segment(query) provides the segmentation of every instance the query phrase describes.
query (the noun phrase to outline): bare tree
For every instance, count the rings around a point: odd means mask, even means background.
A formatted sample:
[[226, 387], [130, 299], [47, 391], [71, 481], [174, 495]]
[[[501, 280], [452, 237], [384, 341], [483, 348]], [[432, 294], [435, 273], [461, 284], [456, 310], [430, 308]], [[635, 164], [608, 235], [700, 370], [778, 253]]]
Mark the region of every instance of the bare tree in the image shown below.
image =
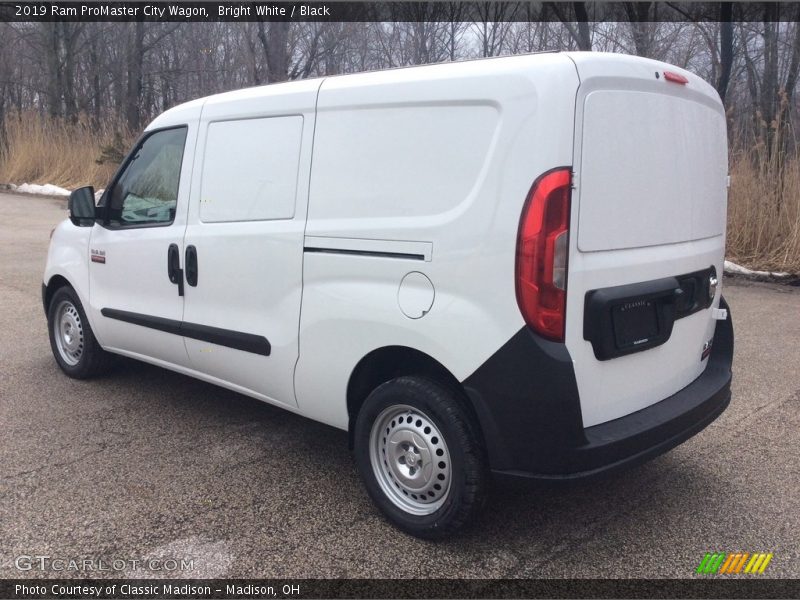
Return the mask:
[[107, 23], [0, 23], [0, 119], [14, 111], [34, 111], [73, 121], [85, 113], [98, 124], [108, 120], [123, 121], [136, 130], [152, 115], [189, 99], [229, 89], [314, 76], [495, 55], [562, 49], [600, 50], [645, 55], [689, 68], [713, 83], [725, 103], [732, 130], [765, 139], [787, 151], [793, 137], [787, 134], [797, 112], [796, 90], [800, 69], [800, 6], [773, 4], [743, 5], [732, 2], [709, 4], [632, 2], [617, 6], [617, 13], [603, 5], [578, 2], [535, 3], [522, 1], [509, 3], [482, 2], [475, 6], [446, 2], [412, 2], [393, 4], [387, 21], [352, 23], [309, 22]]
[[723, 102], [725, 102], [734, 59], [733, 46], [733, 4], [730, 2], [721, 2], [719, 10], [720, 49], [719, 56], [719, 65], [720, 63], [719, 75], [716, 80], [716, 88], [719, 95]]
[[624, 2], [623, 7], [627, 17], [634, 43], [634, 50], [636, 55], [647, 57], [653, 56], [653, 48], [655, 37], [655, 30], [657, 26], [657, 4], [652, 2]]
[[[566, 28], [571, 36], [577, 44], [579, 49], [585, 51], [592, 51], [592, 43], [588, 14], [585, 2], [560, 3], [556, 2], [547, 3], [547, 5]], [[568, 8], [572, 9], [570, 14]]]
[[288, 46], [290, 22], [270, 22], [258, 21], [258, 38], [261, 44], [267, 67], [267, 77], [266, 81], [270, 83], [284, 81], [289, 78], [289, 50]]
[[482, 2], [477, 5], [477, 12], [480, 19], [473, 24], [478, 36], [480, 57], [489, 57], [503, 54], [505, 49], [509, 33], [512, 29], [512, 21], [520, 7], [518, 3], [504, 2]]

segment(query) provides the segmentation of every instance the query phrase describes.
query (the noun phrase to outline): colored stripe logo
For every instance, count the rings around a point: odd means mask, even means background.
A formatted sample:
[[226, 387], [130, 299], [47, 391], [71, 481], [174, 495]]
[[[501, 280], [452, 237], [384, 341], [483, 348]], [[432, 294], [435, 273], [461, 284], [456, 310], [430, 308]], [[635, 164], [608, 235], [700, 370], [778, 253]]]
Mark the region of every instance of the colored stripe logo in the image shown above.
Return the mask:
[[735, 553], [715, 552], [713, 553], [706, 553], [696, 570], [696, 574], [763, 574], [773, 557], [773, 553]]

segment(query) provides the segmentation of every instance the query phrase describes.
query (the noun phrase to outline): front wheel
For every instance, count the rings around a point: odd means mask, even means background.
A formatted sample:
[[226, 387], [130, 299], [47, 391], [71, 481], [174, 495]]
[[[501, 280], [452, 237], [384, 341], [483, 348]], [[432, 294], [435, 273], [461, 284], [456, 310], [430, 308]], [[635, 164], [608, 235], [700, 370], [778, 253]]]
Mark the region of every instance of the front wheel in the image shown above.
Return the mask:
[[56, 290], [48, 306], [48, 325], [51, 348], [59, 367], [70, 377], [81, 379], [88, 378], [105, 371], [112, 364], [113, 356], [102, 349], [96, 339], [77, 295], [72, 288], [65, 286]]
[[359, 412], [355, 432], [355, 450], [358, 467], [368, 492], [373, 500], [392, 523], [412, 535], [432, 539], [446, 537], [473, 521], [484, 503], [487, 475], [485, 453], [476, 432], [454, 391], [432, 380], [414, 377], [399, 377], [380, 386], [370, 394]]

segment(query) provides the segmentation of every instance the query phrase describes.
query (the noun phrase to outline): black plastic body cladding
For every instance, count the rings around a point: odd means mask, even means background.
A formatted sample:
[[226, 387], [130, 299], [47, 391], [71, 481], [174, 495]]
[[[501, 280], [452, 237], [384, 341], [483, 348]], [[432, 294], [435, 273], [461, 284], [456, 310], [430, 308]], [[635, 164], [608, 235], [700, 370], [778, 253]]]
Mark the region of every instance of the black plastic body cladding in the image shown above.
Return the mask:
[[[571, 359], [565, 345], [542, 340], [527, 328], [521, 330], [468, 378], [463, 382], [483, 428], [491, 468], [495, 473], [539, 479], [572, 479], [594, 476], [645, 461], [673, 448], [701, 430], [719, 416], [729, 404], [734, 335], [730, 313], [728, 318], [717, 322], [709, 361], [702, 375], [677, 393], [648, 407], [620, 418], [588, 428], [583, 427], [578, 389]], [[729, 309], [723, 297], [719, 307]]]

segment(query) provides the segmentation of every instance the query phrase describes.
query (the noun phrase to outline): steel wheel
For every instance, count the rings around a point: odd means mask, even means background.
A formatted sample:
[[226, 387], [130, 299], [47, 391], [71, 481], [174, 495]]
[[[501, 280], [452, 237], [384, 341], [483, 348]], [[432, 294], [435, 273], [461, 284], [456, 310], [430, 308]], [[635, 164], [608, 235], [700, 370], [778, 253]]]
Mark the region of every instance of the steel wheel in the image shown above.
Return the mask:
[[56, 317], [52, 323], [54, 337], [60, 356], [68, 365], [73, 366], [78, 364], [82, 356], [84, 348], [84, 340], [83, 325], [79, 312], [74, 304], [67, 300], [63, 300], [58, 305], [55, 313]]
[[376, 479], [386, 496], [399, 508], [411, 514], [422, 516], [432, 514], [442, 506], [449, 494], [451, 481], [451, 458], [445, 439], [433, 421], [421, 411], [407, 405], [395, 405], [387, 408], [374, 420], [370, 435], [369, 450], [370, 460]]

